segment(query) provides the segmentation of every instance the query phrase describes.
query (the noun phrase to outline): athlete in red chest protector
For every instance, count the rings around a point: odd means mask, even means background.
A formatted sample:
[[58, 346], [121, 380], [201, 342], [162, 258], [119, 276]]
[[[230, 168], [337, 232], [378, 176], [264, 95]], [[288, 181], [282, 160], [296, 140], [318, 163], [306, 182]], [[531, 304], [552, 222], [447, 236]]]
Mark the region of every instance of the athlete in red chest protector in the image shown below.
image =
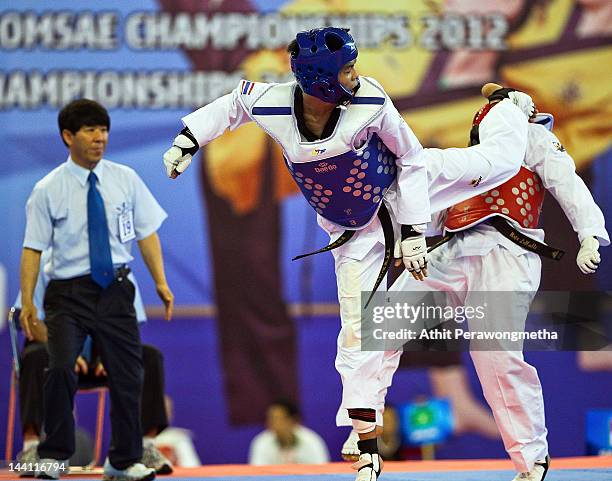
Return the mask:
[[[602, 213], [582, 179], [576, 174], [574, 161], [551, 131], [554, 119], [551, 114], [537, 114], [529, 122], [527, 149], [523, 164], [516, 175], [499, 186], [455, 205], [434, 217], [441, 230], [453, 234], [450, 240], [432, 252], [429, 261], [429, 276], [425, 281], [431, 288], [452, 291], [460, 304], [467, 306], [478, 304], [479, 293], [508, 291], [513, 297], [520, 293], [520, 302], [489, 304], [485, 319], [479, 322], [470, 319], [470, 330], [495, 331], [522, 331], [524, 327], [530, 304], [539, 287], [541, 272], [541, 257], [560, 260], [564, 253], [544, 243], [544, 231], [537, 227], [546, 190], [553, 195], [564, 211], [577, 235], [581, 246], [576, 259], [577, 265], [584, 274], [594, 274], [600, 261], [599, 246], [607, 246], [610, 242]], [[470, 351], [486, 399], [492, 410], [506, 449], [518, 473], [514, 480], [543, 481], [548, 470], [549, 459], [542, 390], [536, 369], [525, 361], [522, 351], [510, 349], [480, 349], [471, 343]], [[478, 126], [490, 107], [488, 103], [475, 116], [469, 145], [479, 144]], [[414, 284], [404, 273], [397, 282], [399, 288], [409, 291]]]

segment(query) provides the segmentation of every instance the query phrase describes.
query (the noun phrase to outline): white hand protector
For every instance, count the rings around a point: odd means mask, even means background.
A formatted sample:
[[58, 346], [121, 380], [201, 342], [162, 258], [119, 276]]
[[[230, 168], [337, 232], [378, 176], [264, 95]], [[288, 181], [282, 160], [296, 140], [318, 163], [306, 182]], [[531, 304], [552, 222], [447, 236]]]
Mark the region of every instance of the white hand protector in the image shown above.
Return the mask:
[[535, 115], [536, 109], [535, 105], [531, 97], [527, 94], [523, 92], [517, 91], [512, 91], [508, 93], [508, 97], [527, 117], [529, 119]]
[[427, 248], [425, 234], [423, 234], [406, 237], [402, 240], [397, 240], [395, 245], [394, 256], [397, 259], [402, 259], [404, 266], [413, 276], [416, 280], [423, 280], [427, 275], [426, 269], [427, 267]]
[[596, 272], [601, 259], [598, 251], [599, 247], [599, 241], [594, 237], [587, 237], [582, 241], [580, 249], [577, 255], [576, 261], [579, 268], [584, 274], [591, 274]]
[[189, 130], [186, 128], [173, 140], [173, 146], [164, 153], [163, 160], [168, 177], [175, 178], [187, 169], [191, 162], [193, 157], [199, 148], [199, 145]]

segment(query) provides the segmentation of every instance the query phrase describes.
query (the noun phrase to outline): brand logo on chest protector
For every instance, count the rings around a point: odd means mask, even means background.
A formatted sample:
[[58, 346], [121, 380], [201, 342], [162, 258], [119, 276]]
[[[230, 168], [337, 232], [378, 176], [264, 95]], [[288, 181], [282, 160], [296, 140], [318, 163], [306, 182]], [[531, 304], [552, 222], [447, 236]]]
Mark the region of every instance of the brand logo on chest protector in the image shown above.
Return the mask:
[[315, 149], [314, 148], [311, 152], [311, 156], [315, 156], [323, 154], [327, 149], [319, 148]]
[[[372, 134], [365, 145], [358, 151], [349, 150], [341, 154], [314, 161], [291, 162], [285, 157], [286, 163], [294, 179], [308, 202], [316, 212], [328, 220], [344, 227], [355, 228], [363, 227], [375, 216], [387, 190], [395, 180], [397, 175], [395, 165], [396, 157], [384, 144], [376, 134]], [[303, 153], [309, 156], [312, 150]]]
[[322, 174], [331, 172], [337, 170], [337, 165], [333, 164], [331, 164], [331, 165], [326, 162], [321, 162], [316, 166], [318, 167], [314, 167], [314, 171], [317, 173], [322, 173]]

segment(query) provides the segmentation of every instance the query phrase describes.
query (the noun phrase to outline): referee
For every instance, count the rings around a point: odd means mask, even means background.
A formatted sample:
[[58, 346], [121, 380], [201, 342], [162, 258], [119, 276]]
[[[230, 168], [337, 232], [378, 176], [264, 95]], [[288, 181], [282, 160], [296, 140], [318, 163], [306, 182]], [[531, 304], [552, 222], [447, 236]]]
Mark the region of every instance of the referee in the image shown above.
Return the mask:
[[108, 458], [104, 466], [104, 479], [131, 481], [153, 480], [156, 471], [141, 464], [142, 444], [140, 402], [143, 379], [143, 367], [139, 329], [133, 304], [135, 288], [128, 278], [131, 246], [135, 239], [155, 283], [158, 295], [165, 304], [167, 320], [172, 317], [173, 295], [166, 281], [160, 243], [156, 232], [167, 215], [138, 176], [132, 169], [102, 158], [108, 141], [110, 118], [105, 108], [94, 101], [83, 99], [74, 101], [64, 107], [57, 118], [61, 136], [69, 151], [69, 158], [36, 184], [26, 205], [26, 229], [21, 262], [22, 307], [20, 321], [28, 339], [33, 339], [36, 332], [45, 329], [45, 324], [38, 320], [33, 295], [39, 270], [41, 251], [52, 248], [52, 257], [44, 268], [50, 279], [44, 298], [48, 336], [49, 365], [45, 375], [44, 391], [46, 439], [39, 444], [36, 478], [58, 479], [62, 473], [67, 473], [68, 461], [75, 449], [73, 403], [78, 381], [73, 367], [88, 334], [98, 346], [107, 374], [110, 394], [112, 435]]

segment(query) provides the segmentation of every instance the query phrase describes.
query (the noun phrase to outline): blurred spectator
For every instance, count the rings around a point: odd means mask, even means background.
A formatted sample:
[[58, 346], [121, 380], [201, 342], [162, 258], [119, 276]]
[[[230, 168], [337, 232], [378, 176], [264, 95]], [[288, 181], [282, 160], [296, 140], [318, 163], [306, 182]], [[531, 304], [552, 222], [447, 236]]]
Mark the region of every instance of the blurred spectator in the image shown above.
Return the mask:
[[[432, 367], [428, 370], [431, 383], [433, 396], [437, 398], [447, 398], [451, 403], [455, 422], [454, 433], [458, 435], [465, 433], [475, 433], [491, 439], [497, 439], [501, 437], [489, 407], [480, 403], [476, 398], [470, 387], [468, 375], [466, 367], [461, 364], [449, 364], [448, 366]], [[448, 354], [452, 357], [453, 353], [437, 353], [443, 357]]]
[[396, 409], [392, 405], [386, 404], [383, 414], [383, 431], [382, 435], [379, 439], [378, 447], [381, 457], [385, 460], [395, 461], [405, 459], [402, 455], [402, 447], [399, 415]]
[[321, 437], [313, 431], [300, 424], [299, 413], [295, 405], [287, 401], [277, 401], [270, 406], [267, 411], [267, 429], [255, 437], [251, 443], [249, 451], [249, 465], [299, 464], [321, 464], [329, 462], [329, 455], [327, 447]]
[[578, 365], [582, 370], [589, 371], [612, 371], [612, 345], [608, 345], [604, 350], [598, 351], [578, 351], [577, 356]]
[[201, 461], [193, 443], [193, 433], [186, 429], [171, 426], [174, 418], [174, 412], [173, 401], [170, 396], [165, 395], [165, 406], [168, 422], [171, 425], [165, 429], [156, 437], [154, 441], [155, 445], [160, 452], [176, 466], [183, 467], [197, 467], [201, 465]]

